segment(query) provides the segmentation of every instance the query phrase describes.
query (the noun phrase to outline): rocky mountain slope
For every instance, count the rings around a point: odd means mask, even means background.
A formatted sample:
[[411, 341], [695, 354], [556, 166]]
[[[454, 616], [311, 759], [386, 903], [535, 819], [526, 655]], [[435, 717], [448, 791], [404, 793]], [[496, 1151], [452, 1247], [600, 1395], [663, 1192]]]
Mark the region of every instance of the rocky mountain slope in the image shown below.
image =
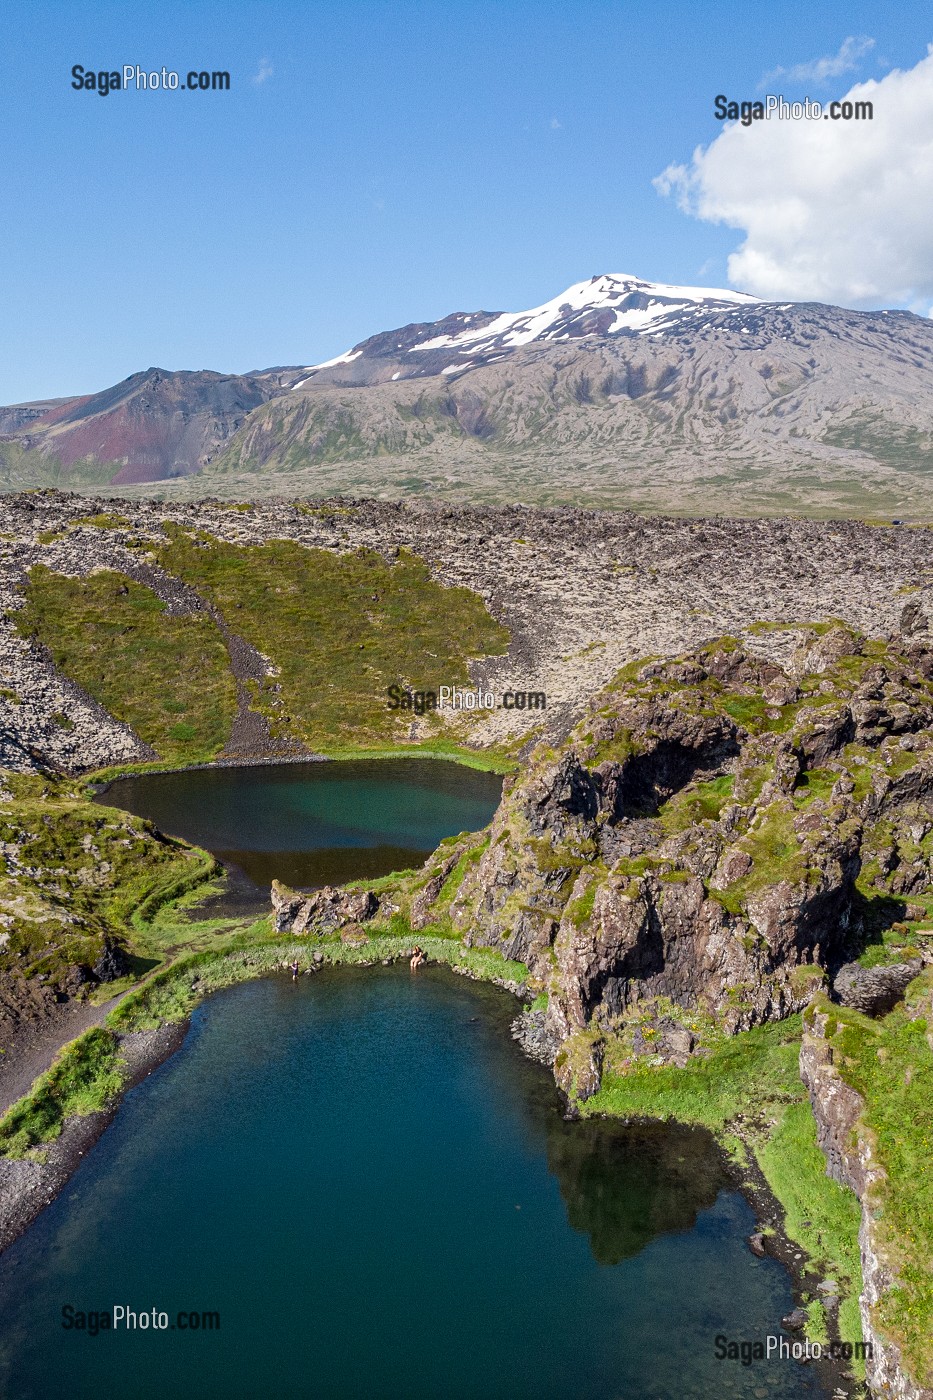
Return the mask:
[[8, 484], [113, 482], [132, 492], [171, 478], [163, 493], [224, 495], [357, 493], [393, 496], [416, 490], [465, 498], [710, 510], [911, 515], [933, 514], [933, 325], [909, 312], [855, 312], [818, 304], [764, 303], [738, 293], [649, 283], [628, 276], [602, 276], [574, 286], [540, 307], [519, 313], [470, 312], [380, 333], [322, 365], [241, 376], [167, 375], [155, 370], [89, 399], [0, 410], [0, 464]]
[[292, 386], [297, 391], [312, 382], [345, 385], [371, 384], [382, 381], [453, 374], [502, 360], [519, 347], [577, 341], [590, 337], [658, 336], [689, 326], [709, 313], [758, 304], [756, 299], [740, 292], [652, 283], [627, 275], [602, 275], [577, 284], [538, 307], [517, 313], [478, 312], [454, 313], [436, 322], [410, 325], [370, 337], [342, 355], [306, 371], [306, 375]]
[[872, 501], [896, 513], [918, 511], [928, 496], [933, 457], [933, 410], [929, 388], [933, 366], [933, 326], [910, 313], [862, 313], [815, 305], [744, 303], [695, 307], [657, 322], [650, 331], [600, 330], [601, 310], [537, 339], [465, 341], [462, 333], [425, 337], [421, 326], [370, 342], [255, 411], [208, 470], [212, 479], [285, 473], [289, 480], [368, 483], [381, 474], [387, 488], [407, 483], [494, 499], [506, 490], [534, 502], [567, 501], [576, 491], [603, 504], [671, 502], [733, 510], [737, 499], [753, 511], [795, 503], [865, 511]]
[[116, 485], [152, 482], [200, 473], [251, 412], [296, 377], [283, 370], [240, 376], [208, 372], [171, 372], [151, 367], [100, 393], [81, 397], [0, 408], [0, 482], [9, 488], [57, 481], [78, 487], [107, 482]]

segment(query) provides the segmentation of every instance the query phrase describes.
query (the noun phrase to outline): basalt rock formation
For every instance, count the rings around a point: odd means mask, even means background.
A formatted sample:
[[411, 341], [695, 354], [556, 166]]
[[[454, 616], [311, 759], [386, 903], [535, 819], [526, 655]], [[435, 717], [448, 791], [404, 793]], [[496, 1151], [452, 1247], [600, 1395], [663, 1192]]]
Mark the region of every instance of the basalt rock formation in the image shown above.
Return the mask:
[[297, 894], [275, 879], [271, 891], [275, 930], [280, 933], [289, 932], [299, 936], [308, 933], [323, 934], [371, 919], [379, 908], [378, 898], [370, 891], [353, 892], [326, 885], [309, 895]]
[[922, 971], [922, 959], [916, 958], [906, 962], [871, 968], [863, 967], [857, 963], [846, 964], [839, 972], [834, 980], [833, 991], [840, 1004], [860, 1011], [871, 1016], [883, 1015], [893, 1009], [915, 977]]
[[[444, 846], [428, 864], [413, 906], [416, 924], [425, 926], [445, 911], [469, 944], [487, 945], [524, 962], [548, 997], [546, 1031], [555, 1043], [582, 1033], [611, 1034], [637, 1006], [658, 1005], [657, 1040], [676, 1064], [695, 1048], [676, 1020], [679, 1012], [709, 1016], [731, 1033], [805, 1008], [814, 991], [871, 942], [880, 961], [896, 958], [920, 969], [926, 935], [909, 924], [924, 921], [925, 907], [904, 902], [931, 884], [933, 813], [933, 650], [924, 633], [875, 643], [840, 625], [813, 628], [784, 670], [725, 638], [680, 658], [629, 666], [596, 699], [562, 745], [535, 749], [520, 775], [509, 782], [487, 837]], [[582, 1073], [589, 1088], [599, 1087], [598, 1047], [592, 1044]], [[914, 942], [907, 959], [896, 949]]]

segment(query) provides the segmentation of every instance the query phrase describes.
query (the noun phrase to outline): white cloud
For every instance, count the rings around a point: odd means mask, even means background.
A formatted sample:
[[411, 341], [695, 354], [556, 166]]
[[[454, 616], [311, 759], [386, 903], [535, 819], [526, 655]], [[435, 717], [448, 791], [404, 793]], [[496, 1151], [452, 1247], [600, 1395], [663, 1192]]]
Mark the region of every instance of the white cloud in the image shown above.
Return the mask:
[[771, 120], [729, 125], [707, 148], [697, 147], [689, 163], [671, 165], [653, 181], [660, 194], [674, 196], [683, 211], [699, 219], [743, 230], [746, 238], [727, 262], [731, 284], [767, 299], [821, 300], [856, 306], [898, 305], [928, 309], [933, 295], [933, 45], [916, 67], [851, 87], [846, 99], [873, 102], [873, 121]]
[[783, 79], [790, 83], [811, 83], [822, 84], [832, 78], [856, 71], [862, 58], [875, 46], [875, 40], [867, 36], [847, 36], [837, 53], [788, 68], [777, 67], [763, 77], [760, 86], [763, 87], [776, 79]]
[[267, 58], [261, 58], [257, 72], [251, 80], [254, 85], [262, 85], [273, 75], [274, 71], [271, 61]]
[[550, 128], [553, 130], [558, 130], [562, 129], [562, 124], [555, 115], [550, 121]]

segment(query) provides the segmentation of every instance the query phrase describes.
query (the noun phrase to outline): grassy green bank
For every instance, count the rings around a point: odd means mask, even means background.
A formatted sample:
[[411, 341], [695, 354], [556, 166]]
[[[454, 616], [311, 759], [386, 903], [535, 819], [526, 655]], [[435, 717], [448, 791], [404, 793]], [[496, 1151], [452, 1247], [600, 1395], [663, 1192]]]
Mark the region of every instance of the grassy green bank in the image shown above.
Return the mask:
[[[481, 597], [467, 588], [439, 584], [424, 560], [402, 549], [391, 563], [371, 548], [337, 554], [281, 540], [243, 547], [163, 521], [164, 539], [130, 539], [142, 562], [156, 564], [207, 602], [209, 610], [172, 614], [150, 588], [112, 569], [73, 579], [40, 564], [33, 566], [15, 622], [21, 634], [46, 646], [57, 666], [143, 739], [164, 762], [197, 764], [213, 760], [228, 742], [237, 708], [237, 688], [222, 622], [271, 662], [269, 674], [246, 682], [250, 707], [264, 718], [274, 740], [297, 742], [312, 751], [342, 754], [401, 745], [406, 737], [413, 712], [388, 709], [386, 689], [398, 683], [417, 691], [469, 683], [469, 660], [506, 652], [510, 633], [490, 615]], [[422, 720], [441, 734], [441, 721], [429, 711]], [[123, 664], [112, 665], [115, 645]]]
[[[120, 1036], [183, 1021], [204, 998], [225, 987], [283, 970], [296, 959], [303, 973], [316, 967], [311, 954], [321, 952], [323, 965], [360, 966], [409, 956], [413, 934], [385, 929], [348, 942], [336, 934], [320, 939], [281, 938], [267, 919], [256, 922], [247, 932], [226, 938], [225, 946], [187, 953], [153, 975], [122, 999], [100, 1027], [93, 1028], [63, 1048], [48, 1072], [38, 1078], [29, 1094], [12, 1106], [0, 1120], [0, 1154], [17, 1159], [29, 1155], [59, 1135], [68, 1117], [97, 1112], [111, 1105], [126, 1084], [126, 1068], [120, 1056]], [[417, 934], [419, 944], [433, 961], [445, 963], [463, 975], [520, 989], [527, 977], [527, 968], [488, 949], [466, 949], [458, 940], [428, 931]]]
[[[144, 819], [90, 802], [80, 781], [4, 773], [0, 785], [0, 843], [4, 855], [0, 873], [0, 906], [4, 911], [0, 975], [38, 980], [52, 988], [67, 985], [72, 995], [108, 946], [121, 950], [133, 982], [156, 960], [171, 955], [180, 942], [199, 935], [196, 928], [181, 929], [178, 912], [216, 887], [222, 870], [207, 852], [165, 836]], [[168, 931], [178, 924], [177, 936]]]
[[883, 1176], [871, 1190], [868, 1199], [876, 1245], [896, 1282], [881, 1298], [876, 1317], [880, 1331], [900, 1348], [909, 1372], [919, 1383], [933, 1387], [933, 1179], [930, 1168], [933, 1157], [933, 969], [928, 968], [911, 986], [903, 1003], [882, 1019], [874, 1020], [821, 998], [807, 1015], [819, 1010], [827, 1015], [826, 1033], [837, 1074], [861, 1095], [864, 1105], [857, 1131], [860, 1141], [870, 1148], [872, 1165], [882, 1168]]
[[[452, 762], [477, 770], [505, 774], [514, 772], [519, 763], [513, 751], [524, 741], [518, 740], [514, 745], [485, 746], [481, 749], [466, 748], [450, 740], [438, 738], [402, 746], [392, 741], [364, 746], [329, 746], [320, 749], [306, 759], [269, 757], [257, 760], [258, 764], [288, 764], [296, 762], [321, 760], [332, 762], [373, 759], [402, 759], [421, 758]], [[176, 772], [202, 767], [220, 766], [212, 761], [199, 763], [156, 761], [117, 764], [86, 772], [81, 778], [84, 794], [90, 796], [97, 794], [102, 787], [120, 778], [148, 773]]]
[[110, 1029], [95, 1027], [64, 1047], [49, 1070], [36, 1080], [29, 1094], [14, 1104], [0, 1120], [0, 1153], [11, 1158], [21, 1158], [37, 1147], [59, 1136], [67, 1119], [100, 1111], [108, 1107], [124, 1087], [125, 1077], [117, 1038]]

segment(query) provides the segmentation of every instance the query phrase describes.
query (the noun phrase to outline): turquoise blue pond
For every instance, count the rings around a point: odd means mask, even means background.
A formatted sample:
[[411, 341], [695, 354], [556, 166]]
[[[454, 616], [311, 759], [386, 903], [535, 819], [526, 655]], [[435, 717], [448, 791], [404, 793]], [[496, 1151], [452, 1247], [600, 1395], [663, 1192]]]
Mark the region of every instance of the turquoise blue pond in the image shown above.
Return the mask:
[[137, 775], [110, 784], [99, 800], [150, 819], [163, 831], [198, 844], [247, 875], [255, 885], [267, 887], [274, 877], [299, 888], [377, 876], [420, 865], [446, 836], [481, 829], [489, 822], [501, 798], [502, 777], [447, 761], [404, 758], [196, 769], [171, 773]]
[[[525, 1059], [507, 1033], [516, 1002], [505, 993], [430, 967], [413, 976], [405, 966], [261, 980], [216, 995], [196, 1012], [184, 1047], [129, 1095], [116, 1119], [54, 1204], [0, 1261], [0, 1393], [9, 1400], [263, 1400], [717, 1400], [720, 1396], [813, 1397], [824, 1395], [811, 1371], [791, 1361], [739, 1365], [714, 1359], [715, 1336], [762, 1339], [793, 1306], [788, 1276], [774, 1260], [754, 1258], [745, 1242], [755, 1218], [742, 1196], [729, 1188], [713, 1141], [699, 1130], [564, 1121], [550, 1074]], [[216, 1330], [81, 1331], [62, 1327], [63, 1309], [112, 1312], [117, 1305], [139, 1312], [219, 1314]]]

